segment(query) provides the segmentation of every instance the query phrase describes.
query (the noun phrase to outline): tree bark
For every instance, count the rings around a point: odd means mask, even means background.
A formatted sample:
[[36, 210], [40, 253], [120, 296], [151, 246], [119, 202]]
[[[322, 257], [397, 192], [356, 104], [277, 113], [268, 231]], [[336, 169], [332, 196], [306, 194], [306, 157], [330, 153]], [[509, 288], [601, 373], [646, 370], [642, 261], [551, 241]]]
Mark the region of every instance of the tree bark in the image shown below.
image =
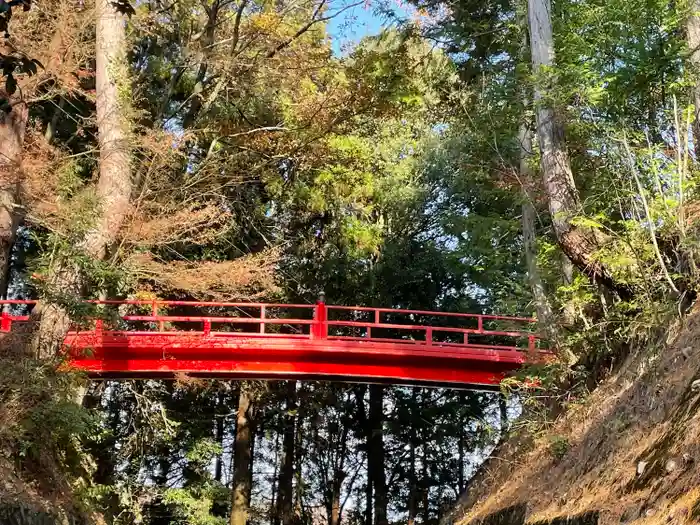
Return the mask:
[[293, 487], [294, 465], [295, 439], [295, 425], [297, 405], [297, 381], [288, 381], [287, 388], [286, 413], [284, 418], [283, 441], [283, 459], [279, 479], [277, 504], [278, 508], [277, 515], [277, 522], [286, 525], [293, 523]]
[[422, 459], [421, 489], [423, 512], [423, 525], [427, 525], [431, 523], [430, 516], [430, 490], [431, 482], [428, 474], [427, 443], [424, 439], [421, 447], [423, 452]]
[[551, 17], [551, 6], [549, 0], [528, 0], [528, 13], [531, 55], [533, 70], [536, 77], [534, 97], [538, 140], [541, 156], [541, 163], [545, 189], [549, 202], [549, 208], [556, 237], [562, 249], [575, 265], [592, 279], [618, 292], [623, 298], [631, 297], [631, 289], [617, 282], [609, 269], [593, 257], [606, 238], [600, 231], [572, 224], [572, 220], [581, 212], [579, 192], [576, 188], [564, 135], [564, 127], [552, 104], [547, 99], [548, 91], [551, 91], [551, 69], [554, 65], [555, 57]]
[[[116, 239], [128, 212], [132, 189], [130, 158], [130, 110], [129, 106], [130, 88], [128, 84], [130, 72], [127, 60], [125, 16], [119, 13], [110, 0], [98, 0], [96, 4], [96, 111], [100, 152], [99, 167], [99, 176], [96, 192], [100, 207], [94, 227], [87, 233], [79, 248], [93, 258], [104, 259], [108, 248]], [[70, 324], [69, 314], [65, 308], [55, 302], [48, 302], [34, 312], [36, 330], [30, 342], [34, 354], [41, 358], [55, 355], [60, 349]], [[55, 293], [79, 296], [82, 288], [82, 277], [78, 268], [69, 261], [64, 261], [57, 264], [50, 281]]]
[[232, 491], [232, 507], [230, 519], [230, 525], [247, 525], [252, 485], [251, 481], [252, 475], [253, 420], [251, 416], [252, 406], [251, 397], [245, 384], [241, 384], [240, 388], [236, 426], [236, 434], [234, 446], [234, 457], [232, 478], [233, 482]]
[[465, 487], [464, 469], [465, 449], [464, 444], [465, 446], [464, 426], [465, 426], [463, 410], [466, 405], [466, 396], [464, 392], [460, 392], [459, 397], [460, 407], [458, 424], [459, 426], [458, 449], [458, 466], [459, 470], [458, 475], [458, 490], [459, 494], [463, 494]]
[[85, 238], [85, 250], [94, 257], [104, 259], [107, 247], [114, 242], [128, 212], [132, 189], [130, 158], [130, 148], [129, 99], [131, 91], [128, 86], [129, 72], [127, 57], [125, 26], [125, 18], [115, 8], [110, 0], [98, 0], [97, 19], [96, 89], [96, 108], [100, 154], [99, 175], [97, 193], [101, 206], [98, 224]]
[[[297, 391], [297, 402], [298, 410], [296, 418], [296, 433], [295, 444], [296, 448], [295, 453], [294, 479], [296, 480], [293, 505], [295, 520], [301, 523], [307, 522], [308, 510], [304, 503], [305, 492], [303, 484], [304, 480], [303, 476], [302, 467], [304, 463], [306, 449], [304, 441], [305, 432], [303, 420], [304, 414], [301, 406], [299, 406], [299, 391]], [[300, 391], [302, 386], [300, 384]]]
[[688, 47], [690, 52], [689, 61], [695, 75], [695, 81], [693, 85], [692, 90], [695, 117], [693, 125], [694, 145], [696, 159], [700, 159], [700, 0], [691, 0], [690, 5], [691, 11], [686, 22], [686, 35]]
[[248, 455], [250, 459], [249, 460], [248, 477], [247, 482], [249, 489], [246, 495], [247, 497], [246, 502], [248, 509], [250, 508], [252, 497], [253, 475], [254, 477], [253, 467], [255, 454], [256, 440], [256, 435], [254, 423], [254, 411], [251, 399], [251, 406], [249, 410], [249, 417], [251, 429], [250, 447]]
[[332, 467], [332, 472], [330, 478], [326, 475], [322, 476], [327, 480], [325, 493], [324, 497], [328, 519], [328, 525], [340, 525], [342, 515], [341, 490], [346, 477], [344, 467], [347, 454], [347, 447], [350, 425], [348, 419], [341, 422], [342, 429], [338, 436], [330, 436], [333, 443], [334, 452], [328, 465]]
[[509, 421], [507, 411], [507, 399], [503, 393], [499, 392], [498, 396], [500, 419], [500, 427], [501, 441], [505, 439], [509, 431]]
[[580, 208], [579, 195], [575, 185], [564, 137], [564, 129], [562, 123], [558, 120], [553, 107], [546, 99], [547, 92], [551, 87], [547, 78], [551, 73], [555, 57], [551, 17], [551, 5], [549, 0], [528, 0], [528, 13], [531, 55], [534, 74], [538, 77], [535, 86], [534, 97], [538, 139], [541, 152], [544, 183], [549, 199], [550, 210], [557, 238], [561, 240], [571, 229], [570, 221]]
[[[71, 320], [66, 308], [60, 304], [55, 303], [52, 297], [47, 300], [38, 304], [32, 311], [28, 339], [30, 353], [39, 359], [48, 359], [56, 356], [63, 346], [66, 334], [70, 328]], [[79, 297], [81, 290], [81, 281], [79, 268], [68, 261], [60, 261], [51, 272], [49, 287], [66, 297], [70, 296]], [[77, 398], [77, 404], [82, 403]]]
[[329, 525], [340, 525], [340, 518], [341, 516], [340, 511], [341, 503], [340, 498], [341, 494], [340, 493], [342, 480], [337, 477], [333, 479], [332, 495], [331, 514], [330, 515]]
[[280, 443], [279, 444], [280, 437], [280, 433], [275, 431], [274, 458], [274, 464], [272, 478], [270, 514], [270, 525], [277, 525], [278, 521], [278, 508], [277, 504], [278, 498], [277, 491], [279, 475], [279, 469], [280, 455], [279, 451]]
[[0, 111], [0, 298], [6, 297], [9, 280], [11, 255], [22, 214], [19, 211], [19, 200], [21, 181], [21, 171], [20, 167], [28, 114], [28, 106], [23, 102], [15, 101], [9, 112]]
[[[574, 281], [574, 268], [572, 262], [563, 252], [561, 255], [561, 269], [563, 281], [566, 286], [571, 286]], [[563, 306], [563, 312], [562, 321], [567, 326], [572, 326], [576, 320], [576, 313], [575, 306], [570, 302], [569, 302]]]
[[368, 474], [365, 487], [365, 515], [364, 517], [365, 525], [372, 525], [373, 521], [373, 510], [372, 508], [373, 494], [372, 480], [369, 474], [370, 470], [369, 462], [370, 458], [369, 446], [371, 441], [372, 431], [370, 427], [365, 406], [365, 394], [367, 389], [365, 385], [358, 385], [355, 390], [355, 396], [356, 400], [358, 425], [362, 430], [364, 434], [367, 447], [367, 470]]
[[384, 462], [383, 421], [383, 397], [384, 387], [380, 385], [370, 385], [370, 408], [369, 421], [371, 432], [370, 442], [368, 444], [368, 473], [372, 483], [374, 494], [374, 525], [388, 525], [387, 509], [388, 502]]
[[524, 121], [520, 127], [519, 137], [520, 149], [520, 174], [523, 194], [522, 213], [523, 246], [526, 263], [528, 282], [531, 290], [538, 319], [547, 337], [552, 337], [556, 332], [556, 325], [551, 306], [547, 297], [537, 264], [536, 219], [536, 212], [531, 194], [528, 188], [534, 179], [534, 175], [530, 166], [529, 159], [533, 148], [532, 133]]
[[225, 427], [224, 422], [225, 424], [223, 411], [225, 407], [224, 392], [219, 392], [217, 399], [217, 407], [216, 422], [215, 437], [217, 444], [221, 447], [221, 451], [216, 458], [214, 480], [221, 483], [223, 471], [223, 447]]
[[[345, 478], [345, 474], [342, 468], [342, 464], [338, 464], [338, 458], [336, 458], [336, 465], [333, 471], [333, 475], [330, 490], [330, 496], [327, 503], [328, 523], [330, 525], [340, 525], [342, 508], [341, 507], [341, 489]], [[344, 445], [341, 445], [340, 453], [345, 454]], [[344, 434], [343, 439], [344, 441], [347, 437], [347, 433]]]
[[[416, 455], [415, 451], [416, 445], [415, 415], [414, 411], [418, 403], [417, 394], [418, 389], [414, 387], [412, 393], [412, 400], [410, 412], [411, 414], [411, 419], [409, 422], [409, 460], [410, 464], [409, 469], [409, 487], [408, 514], [408, 520], [407, 525], [415, 525], [415, 521], [417, 513], [417, 487], [416, 464]], [[460, 427], [460, 448], [462, 444], [461, 434], [462, 430]], [[463, 469], [460, 470], [460, 480], [463, 474]], [[461, 466], [461, 455], [460, 457], [460, 468]]]
[[[522, 192], [522, 218], [523, 246], [527, 270], [528, 283], [531, 290], [539, 323], [546, 336], [551, 339], [556, 335], [556, 324], [550, 303], [546, 294], [537, 264], [536, 222], [537, 218], [533, 197], [534, 192], [530, 190], [534, 186], [535, 174], [531, 165], [531, 159], [533, 151], [533, 133], [526, 116], [526, 111], [530, 104], [531, 95], [528, 91], [527, 83], [523, 80], [520, 90], [523, 112], [521, 116], [518, 136], [519, 150], [519, 169]], [[525, 58], [528, 48], [527, 18], [523, 16], [520, 20], [520, 24], [522, 31], [520, 55]]]

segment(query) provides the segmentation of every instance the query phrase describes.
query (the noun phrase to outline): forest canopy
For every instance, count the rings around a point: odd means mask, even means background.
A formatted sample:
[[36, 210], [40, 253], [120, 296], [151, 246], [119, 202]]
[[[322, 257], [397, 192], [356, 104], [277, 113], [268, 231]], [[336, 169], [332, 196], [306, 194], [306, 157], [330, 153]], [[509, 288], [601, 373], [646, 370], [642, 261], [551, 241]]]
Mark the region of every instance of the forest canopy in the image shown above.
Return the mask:
[[[2, 83], [0, 117], [0, 296], [5, 299], [39, 299], [25, 331], [0, 335], [0, 448], [22, 480], [56, 480], [47, 491], [88, 523], [98, 515], [109, 523], [269, 524], [437, 524], [491, 450], [522, 422], [512, 421], [538, 397], [513, 388], [526, 374], [548, 389], [579, 374], [596, 381], [631, 349], [691, 307], [697, 296], [700, 210], [696, 185], [700, 131], [700, 3], [688, 1], [464, 0], [409, 0], [407, 5], [328, 0], [11, 0], [0, 0]], [[68, 328], [111, 315], [85, 299], [256, 301], [313, 304], [321, 293], [333, 304], [537, 317], [537, 329], [556, 354], [557, 362], [507, 380], [500, 393], [289, 380], [273, 382], [193, 379], [95, 382], [56, 370]], [[338, 51], [339, 22], [358, 10], [382, 20], [382, 30]]]

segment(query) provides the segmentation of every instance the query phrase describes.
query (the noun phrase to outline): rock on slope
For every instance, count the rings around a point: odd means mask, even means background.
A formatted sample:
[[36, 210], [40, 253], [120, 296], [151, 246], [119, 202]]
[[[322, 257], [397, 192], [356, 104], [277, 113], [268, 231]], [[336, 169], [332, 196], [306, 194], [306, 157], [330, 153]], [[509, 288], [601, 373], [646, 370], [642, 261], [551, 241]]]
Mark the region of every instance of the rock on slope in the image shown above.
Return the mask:
[[[542, 436], [528, 443], [516, 437], [499, 449], [476, 478], [446, 521], [456, 525], [518, 525], [524, 523], [547, 523], [585, 525], [602, 524], [671, 524], [700, 523], [700, 315], [697, 311], [687, 318], [680, 333], [661, 352], [635, 355], [613, 376], [600, 385], [582, 404], [570, 409]], [[564, 446], [553, 447], [554, 442]]]

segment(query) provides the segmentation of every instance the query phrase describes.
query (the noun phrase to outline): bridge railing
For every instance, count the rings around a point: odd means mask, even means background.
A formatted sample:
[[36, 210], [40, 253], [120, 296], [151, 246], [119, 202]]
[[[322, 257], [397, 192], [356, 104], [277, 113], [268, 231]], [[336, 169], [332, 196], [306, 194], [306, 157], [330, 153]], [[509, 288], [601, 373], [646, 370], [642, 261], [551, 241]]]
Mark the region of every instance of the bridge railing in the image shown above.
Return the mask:
[[[89, 330], [108, 332], [128, 332], [132, 333], [147, 332], [177, 333], [188, 332], [204, 334], [229, 333], [219, 329], [223, 326], [234, 326], [249, 335], [257, 333], [267, 336], [278, 336], [308, 338], [316, 321], [314, 315], [315, 305], [301, 304], [249, 303], [152, 300], [93, 300], [84, 302], [95, 307], [95, 316], [82, 320], [93, 323]], [[8, 307], [23, 307], [30, 310], [37, 305], [38, 301], [14, 300], [0, 300], [0, 332], [10, 332], [13, 323], [30, 321], [30, 315], [10, 313]], [[273, 326], [287, 328], [287, 334], [269, 330]], [[301, 313], [304, 317], [289, 316], [290, 312]], [[85, 331], [76, 325], [75, 330]], [[221, 315], [211, 314], [219, 311]], [[137, 328], [146, 324], [145, 328]], [[177, 313], [171, 313], [174, 309]]]
[[[540, 338], [533, 330], [536, 321], [531, 318], [478, 314], [452, 313], [418, 310], [339, 306], [319, 302], [315, 305], [295, 304], [138, 300], [86, 301], [99, 309], [116, 311], [117, 316], [96, 315], [88, 331], [108, 333], [189, 334], [210, 337], [241, 335], [259, 337], [278, 337], [319, 340], [390, 342], [429, 346], [488, 348], [500, 350], [536, 350]], [[14, 323], [28, 322], [30, 315], [10, 313], [8, 307], [22, 307], [31, 310], [37, 301], [0, 301], [0, 332], [10, 332]]]
[[533, 331], [537, 320], [530, 318], [481, 314], [454, 313], [419, 310], [321, 305], [326, 311], [326, 333], [330, 339], [360, 341], [365, 340], [394, 342], [398, 339], [407, 343], [461, 347], [484, 347], [506, 350], [536, 350], [540, 337]]

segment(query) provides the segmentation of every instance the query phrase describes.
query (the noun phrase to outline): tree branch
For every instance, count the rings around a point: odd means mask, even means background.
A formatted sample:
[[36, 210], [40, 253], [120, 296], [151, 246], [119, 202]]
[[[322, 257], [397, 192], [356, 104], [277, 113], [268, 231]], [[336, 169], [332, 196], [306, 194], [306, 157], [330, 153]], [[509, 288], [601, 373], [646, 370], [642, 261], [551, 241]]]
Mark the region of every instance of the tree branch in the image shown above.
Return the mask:
[[350, 4], [330, 15], [325, 17], [317, 18], [316, 17], [324, 6], [327, 0], [322, 0], [320, 4], [317, 7], [312, 16], [312, 20], [303, 26], [289, 39], [279, 44], [266, 55], [268, 59], [273, 57], [280, 51], [288, 47], [297, 39], [307, 32], [315, 24], [333, 19], [349, 9], [350, 9], [364, 3], [364, 0]]
[[260, 132], [275, 132], [290, 131], [290, 128], [283, 127], [279, 126], [268, 126], [266, 127], [262, 127], [250, 130], [243, 132], [236, 133], [231, 135], [227, 135], [226, 138], [235, 138], [235, 137], [248, 135]]
[[677, 295], [680, 293], [672, 279], [668, 271], [664, 261], [657, 242], [654, 221], [649, 208], [646, 197], [644, 193], [644, 189], [637, 174], [636, 164], [629, 145], [625, 136], [623, 143], [628, 156], [630, 168], [638, 189], [639, 194], [644, 208], [653, 248], [659, 262], [662, 272], [672, 291]]

